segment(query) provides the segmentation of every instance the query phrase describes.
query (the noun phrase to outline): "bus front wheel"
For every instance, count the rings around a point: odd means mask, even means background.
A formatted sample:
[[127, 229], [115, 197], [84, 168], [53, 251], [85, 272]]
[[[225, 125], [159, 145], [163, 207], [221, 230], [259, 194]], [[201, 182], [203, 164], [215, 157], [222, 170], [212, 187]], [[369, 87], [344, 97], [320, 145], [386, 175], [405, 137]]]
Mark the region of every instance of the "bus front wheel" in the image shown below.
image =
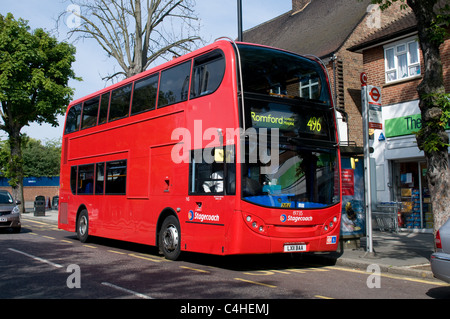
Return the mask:
[[78, 217], [76, 226], [77, 236], [79, 240], [83, 243], [87, 242], [89, 234], [88, 235], [89, 229], [89, 222], [88, 213], [86, 209], [85, 209], [80, 212], [80, 213]]
[[167, 259], [171, 260], [175, 260], [179, 257], [181, 250], [180, 227], [179, 222], [177, 218], [173, 216], [168, 216], [164, 221], [161, 228], [159, 235], [159, 248]]

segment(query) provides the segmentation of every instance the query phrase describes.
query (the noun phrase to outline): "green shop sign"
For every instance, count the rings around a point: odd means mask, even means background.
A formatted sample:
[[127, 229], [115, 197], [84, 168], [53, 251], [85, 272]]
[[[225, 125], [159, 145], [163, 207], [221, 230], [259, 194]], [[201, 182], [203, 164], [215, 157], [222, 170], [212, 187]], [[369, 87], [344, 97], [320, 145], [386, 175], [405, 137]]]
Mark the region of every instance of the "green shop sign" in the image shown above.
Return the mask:
[[[413, 114], [415, 115], [410, 115], [402, 117], [390, 119], [385, 120], [385, 135], [387, 138], [392, 137], [408, 135], [412, 135], [418, 131], [422, 128], [422, 120], [420, 114]], [[450, 123], [448, 123], [446, 129], [450, 129]]]

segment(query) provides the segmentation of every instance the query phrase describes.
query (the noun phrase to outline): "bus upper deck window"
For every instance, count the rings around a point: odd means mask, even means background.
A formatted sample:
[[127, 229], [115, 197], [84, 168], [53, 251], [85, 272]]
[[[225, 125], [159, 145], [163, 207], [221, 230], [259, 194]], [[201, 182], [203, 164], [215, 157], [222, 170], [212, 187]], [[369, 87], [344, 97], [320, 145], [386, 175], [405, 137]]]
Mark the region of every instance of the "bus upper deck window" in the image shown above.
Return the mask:
[[126, 117], [129, 113], [130, 102], [131, 98], [132, 85], [129, 84], [112, 91], [109, 114], [109, 122]]
[[140, 80], [135, 83], [133, 97], [131, 114], [133, 115], [142, 112], [155, 109], [158, 84], [159, 75], [157, 74]]
[[225, 59], [221, 50], [216, 50], [195, 59], [194, 64], [191, 88], [190, 97], [193, 98], [210, 94], [217, 90], [221, 83], [225, 72]]
[[85, 102], [84, 103], [83, 107], [83, 111], [81, 127], [82, 129], [91, 127], [96, 125], [97, 123], [98, 108], [99, 106], [100, 98], [99, 96]]
[[82, 106], [81, 104], [77, 104], [77, 105], [71, 107], [68, 112], [66, 121], [65, 130], [65, 134], [67, 134], [78, 130], [80, 126], [81, 116], [81, 110]]
[[191, 66], [191, 62], [189, 61], [166, 70], [161, 73], [161, 79], [160, 83], [158, 103], [158, 107], [161, 107], [180, 102], [187, 100], [189, 87], [189, 81]]

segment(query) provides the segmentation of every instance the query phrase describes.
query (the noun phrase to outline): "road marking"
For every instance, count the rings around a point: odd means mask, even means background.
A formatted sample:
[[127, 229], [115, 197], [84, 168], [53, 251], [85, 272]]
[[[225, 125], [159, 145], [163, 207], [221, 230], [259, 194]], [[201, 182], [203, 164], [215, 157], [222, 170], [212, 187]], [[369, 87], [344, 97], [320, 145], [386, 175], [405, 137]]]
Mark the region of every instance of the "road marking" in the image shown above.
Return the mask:
[[48, 260], [32, 255], [18, 250], [11, 248], [7, 248], [11, 251], [24, 255], [33, 259], [37, 261], [38, 261], [49, 264], [50, 265], [57, 268], [62, 268], [63, 266], [52, 262]]
[[108, 252], [115, 253], [116, 254], [125, 255], [126, 253], [118, 251], [112, 250], [108, 250]]
[[210, 272], [205, 270], [194, 268], [189, 267], [185, 266], [180, 266], [180, 268], [191, 270], [204, 273], [210, 273]]
[[52, 240], [56, 239], [56, 238], [48, 236], [41, 236], [48, 239], [54, 239]]
[[316, 298], [325, 299], [335, 299], [335, 298], [318, 295], [315, 295]]
[[[139, 255], [135, 254], [128, 254], [129, 256], [142, 259], [151, 261], [156, 262], [161, 262], [165, 260], [159, 259], [153, 258], [146, 256]], [[168, 261], [167, 259], [166, 261]]]
[[67, 240], [60, 240], [61, 242], [70, 243], [72, 244], [74, 242]]
[[[428, 280], [409, 277], [404, 276], [385, 273], [381, 272], [380, 276], [393, 279], [410, 281], [415, 282], [441, 286], [448, 286], [448, 284], [443, 282], [434, 281]], [[347, 268], [334, 266], [327, 266], [326, 268], [330, 269], [334, 269], [342, 271], [357, 273], [361, 274], [370, 275], [371, 273], [361, 270]]]
[[277, 288], [277, 286], [272, 285], [259, 282], [257, 282], [253, 281], [240, 278], [233, 278], [236, 280], [245, 282], [254, 284], [259, 285], [265, 286], [271, 288]]
[[153, 299], [153, 298], [144, 294], [139, 293], [122, 287], [106, 282], [102, 282], [101, 284], [108, 287], [113, 288], [117, 290], [125, 292], [135, 296], [139, 298], [146, 299]]
[[83, 245], [83, 246], [88, 248], [97, 249], [97, 247], [89, 245]]
[[26, 219], [28, 223], [29, 222], [45, 225], [50, 225], [47, 223], [45, 223], [32, 220]]

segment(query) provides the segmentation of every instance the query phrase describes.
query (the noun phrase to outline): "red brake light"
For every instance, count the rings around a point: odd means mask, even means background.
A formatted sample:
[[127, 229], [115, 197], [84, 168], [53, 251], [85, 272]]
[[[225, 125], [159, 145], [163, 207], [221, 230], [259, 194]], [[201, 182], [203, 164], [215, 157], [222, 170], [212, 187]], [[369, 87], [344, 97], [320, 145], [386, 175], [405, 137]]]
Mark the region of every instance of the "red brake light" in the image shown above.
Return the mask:
[[436, 234], [435, 243], [437, 249], [442, 249], [442, 247], [440, 235], [439, 230], [438, 230]]

